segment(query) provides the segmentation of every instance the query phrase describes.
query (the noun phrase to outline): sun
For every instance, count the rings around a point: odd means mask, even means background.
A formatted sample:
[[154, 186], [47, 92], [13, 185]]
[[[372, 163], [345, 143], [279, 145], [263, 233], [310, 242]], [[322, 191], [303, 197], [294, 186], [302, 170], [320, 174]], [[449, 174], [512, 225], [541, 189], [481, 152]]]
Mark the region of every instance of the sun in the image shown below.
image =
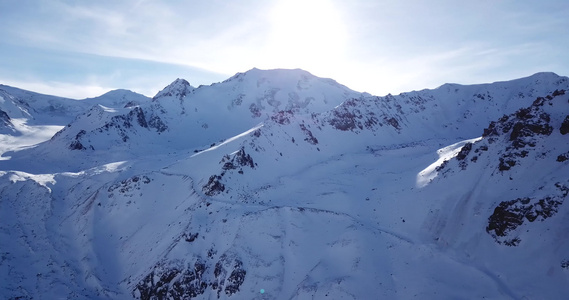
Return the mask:
[[316, 72], [328, 69], [337, 60], [342, 56], [346, 43], [346, 30], [341, 15], [331, 1], [327, 0], [281, 0], [272, 10], [270, 14], [271, 31], [268, 46], [264, 52], [265, 57], [270, 67], [293, 68], [301, 68]]

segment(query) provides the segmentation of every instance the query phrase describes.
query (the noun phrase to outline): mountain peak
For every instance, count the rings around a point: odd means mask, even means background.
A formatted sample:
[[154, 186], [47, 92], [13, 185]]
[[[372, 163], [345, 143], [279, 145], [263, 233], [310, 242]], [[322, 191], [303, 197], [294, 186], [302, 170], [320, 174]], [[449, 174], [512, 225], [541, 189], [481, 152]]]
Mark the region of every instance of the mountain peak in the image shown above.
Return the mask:
[[553, 72], [538, 72], [528, 77], [532, 78], [536, 77], [537, 78], [557, 78], [562, 77], [557, 74]]
[[116, 89], [105, 93], [102, 95], [101, 96], [117, 97], [121, 97], [125, 95], [131, 95], [135, 94], [138, 95], [142, 95], [140, 94], [127, 89]]
[[187, 80], [178, 78], [159, 92], [154, 96], [153, 100], [164, 97], [169, 96], [173, 96], [178, 98], [182, 98], [195, 89]]
[[267, 69], [265, 70], [257, 68], [253, 68], [245, 72], [239, 72], [225, 81], [242, 80], [246, 77], [259, 79], [264, 78], [286, 78], [284, 77], [293, 78], [293, 77], [298, 78], [304, 77], [307, 78], [318, 78], [309, 72], [299, 68], [295, 69]]
[[557, 84], [566, 81], [568, 77], [560, 76], [553, 72], [539, 72], [529, 76], [507, 81], [502, 81], [503, 83], [510, 84], [517, 84], [521, 83], [523, 84], [536, 83], [542, 83]]

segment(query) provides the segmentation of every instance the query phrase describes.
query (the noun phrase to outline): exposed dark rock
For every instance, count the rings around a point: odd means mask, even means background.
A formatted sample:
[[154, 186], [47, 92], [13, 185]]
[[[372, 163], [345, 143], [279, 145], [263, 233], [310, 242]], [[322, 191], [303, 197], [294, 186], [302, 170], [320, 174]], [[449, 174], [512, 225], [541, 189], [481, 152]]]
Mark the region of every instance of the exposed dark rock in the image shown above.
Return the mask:
[[207, 184], [202, 187], [202, 189], [206, 195], [211, 196], [216, 195], [226, 190], [225, 185], [221, 181], [226, 171], [239, 169], [238, 172], [240, 174], [244, 174], [242, 167], [246, 166], [254, 169], [256, 165], [253, 160], [251, 156], [245, 152], [244, 147], [243, 147], [232, 156], [225, 155], [220, 162], [223, 164], [222, 168], [223, 172], [219, 175], [214, 175], [210, 176]]
[[271, 120], [272, 120], [277, 123], [283, 125], [290, 124], [290, 120], [294, 114], [293, 114], [292, 110], [288, 110], [286, 111], [280, 111], [275, 114], [271, 116]]
[[[491, 121], [491, 122], [488, 127], [483, 130], [483, 137], [487, 137], [498, 136], [497, 127], [496, 129], [497, 124], [495, 121]], [[489, 142], [492, 143], [493, 139], [489, 139]]]
[[256, 118], [261, 117], [261, 112], [263, 108], [261, 105], [258, 105], [254, 103], [252, 103], [249, 107], [250, 112], [251, 112], [253, 117]]
[[378, 119], [375, 117], [375, 113], [370, 111], [371, 112], [368, 112], [366, 120], [364, 122], [365, 127], [370, 130], [371, 130], [379, 124], [380, 124]]
[[[154, 128], [159, 133], [167, 130], [167, 127], [158, 116], [154, 115], [147, 121], [144, 111], [139, 107], [134, 107], [128, 114], [124, 115], [115, 116], [111, 118], [111, 122], [106, 124], [103, 126], [107, 129], [111, 127], [114, 127], [118, 129], [119, 133], [124, 132], [123, 128], [131, 128], [135, 122], [142, 128]], [[127, 141], [124, 138], [125, 134], [121, 134], [123, 137], [123, 141]]]
[[553, 132], [553, 128], [550, 124], [550, 116], [540, 108], [547, 101], [552, 101], [547, 98], [538, 97], [530, 107], [520, 109], [511, 115], [502, 117], [496, 122], [491, 122], [487, 128], [483, 132], [483, 137], [488, 137], [488, 142], [492, 144], [500, 133], [510, 133], [509, 140], [515, 149], [519, 149], [529, 145], [533, 147], [535, 144], [531, 138], [540, 135], [548, 136]]
[[482, 145], [476, 149], [475, 152], [475, 153], [479, 153], [481, 151], [488, 151], [488, 146], [484, 145]]
[[168, 128], [168, 127], [158, 116], [154, 115], [148, 120], [148, 125], [150, 128], [154, 128], [159, 133], [166, 131]]
[[124, 106], [124, 108], [128, 108], [138, 106], [136, 105], [140, 105], [136, 102], [134, 101], [131, 101], [127, 102]]
[[[510, 137], [510, 141], [513, 141], [512, 145], [517, 149], [521, 148], [528, 144], [525, 140], [521, 139], [523, 137], [530, 137], [536, 135], [550, 135], [554, 128], [547, 123], [543, 124], [535, 123], [529, 123], [517, 122], [513, 127]], [[550, 119], [547, 115], [546, 119]]]
[[299, 124], [300, 128], [306, 136], [306, 137], [304, 140], [313, 145], [314, 145], [318, 144], [318, 139], [313, 136], [312, 132], [308, 129], [306, 127], [304, 124]]
[[113, 184], [106, 190], [111, 194], [108, 196], [113, 197], [113, 193], [116, 192], [123, 194], [130, 195], [135, 191], [141, 189], [142, 184], [149, 184], [152, 180], [148, 176], [144, 175], [137, 175]]
[[215, 265], [213, 276], [215, 277], [211, 284], [212, 289], [217, 291], [218, 299], [222, 291], [227, 295], [230, 296], [238, 292], [240, 287], [243, 283], [246, 275], [246, 271], [243, 267], [243, 263], [238, 259], [229, 259], [227, 255], [223, 255], [220, 259]]
[[506, 171], [512, 169], [510, 168], [516, 165], [516, 161], [510, 158], [506, 157], [500, 157], [499, 160], [500, 162], [498, 168], [501, 171]]
[[[339, 106], [332, 110], [329, 116], [325, 118], [325, 122], [338, 130], [345, 131], [352, 131], [357, 133], [365, 129], [372, 131], [376, 131], [378, 127], [389, 126], [393, 127], [398, 132], [402, 129], [401, 122], [401, 117], [404, 113], [403, 108], [395, 97], [389, 95], [384, 97], [376, 97], [374, 102], [363, 98], [358, 99], [354, 98], [346, 101]], [[407, 103], [418, 101], [418, 106], [423, 108], [421, 110], [426, 109], [420, 104], [424, 99], [412, 97], [404, 101]], [[414, 112], [419, 112], [419, 109], [415, 109]]]
[[339, 130], [346, 131], [352, 130], [356, 128], [355, 115], [351, 112], [344, 108], [342, 110], [338, 109], [333, 110], [333, 118], [329, 120], [329, 124], [335, 128]]
[[[168, 283], [172, 281], [180, 272], [177, 268], [172, 268], [157, 274], [153, 271], [144, 278], [136, 287], [139, 293], [137, 298], [142, 300], [159, 299], [168, 299]], [[154, 280], [156, 277], [160, 278], [156, 281]]]
[[245, 166], [247, 166], [253, 169], [255, 168], [255, 164], [252, 158], [249, 154], [245, 153], [244, 147], [243, 147], [238, 151], [231, 157], [228, 155], [224, 156], [221, 162], [219, 163], [224, 163], [223, 167], [221, 168], [224, 170], [231, 170], [239, 168]]
[[401, 128], [398, 121], [393, 117], [389, 118], [387, 118], [386, 117], [385, 122], [393, 127], [398, 130], [402, 129]]
[[445, 169], [446, 165], [447, 166], [449, 161], [448, 160], [444, 160], [442, 164], [441, 162], [441, 165], [438, 166], [434, 169], [438, 172], [440, 172]]
[[207, 268], [204, 263], [199, 260], [193, 264], [189, 264], [184, 268], [179, 261], [174, 264], [169, 266], [164, 266], [160, 265], [154, 268], [141, 282], [137, 284], [133, 296], [141, 300], [152, 299], [170, 299], [179, 300], [195, 298], [199, 295], [204, 294], [208, 286], [207, 282], [202, 279], [203, 275]]
[[69, 145], [69, 149], [72, 150], [85, 150], [86, 148], [78, 141], [74, 141]]
[[556, 161], [559, 162], [563, 162], [568, 160], [569, 158], [569, 152], [565, 152], [567, 153], [560, 154], [557, 158]]
[[555, 184], [555, 186], [561, 193], [562, 197], [567, 197], [568, 194], [569, 196], [569, 187], [566, 186], [558, 182], [558, 183]]
[[[514, 229], [523, 223], [525, 215], [531, 208], [522, 205], [529, 204], [530, 200], [529, 198], [519, 198], [514, 200], [502, 202], [496, 207], [493, 213], [489, 218], [489, 223], [486, 230], [489, 234], [492, 230], [496, 236], [506, 236], [507, 232]], [[519, 203], [521, 207], [515, 205]]]
[[0, 109], [0, 124], [2, 124], [6, 126], [8, 126], [12, 123], [10, 121], [11, 119], [8, 114], [4, 111]]
[[[121, 140], [126, 143], [130, 138], [129, 134], [137, 125], [141, 128], [149, 129], [154, 128], [159, 133], [166, 131], [169, 127], [156, 115], [152, 114], [150, 118], [147, 121], [146, 115], [143, 109], [139, 107], [135, 107], [126, 114], [114, 116], [109, 121], [99, 128], [93, 130], [93, 132], [103, 133], [115, 130]], [[87, 148], [79, 141], [82, 136], [86, 134], [85, 130], [81, 130], [79, 135], [75, 138], [76, 142], [69, 146], [70, 149], [75, 150], [83, 150]], [[89, 148], [94, 149], [91, 145]]]
[[[172, 261], [168, 263], [159, 264], [146, 276], [137, 284], [133, 292], [133, 296], [138, 299], [171, 299], [178, 300], [195, 298], [205, 293], [210, 288], [212, 292], [216, 291], [218, 299], [223, 291], [228, 296], [238, 293], [245, 280], [246, 272], [240, 259], [230, 257], [224, 254], [220, 258], [215, 264], [210, 260], [202, 260], [199, 256], [195, 262], [186, 264], [181, 261]], [[207, 255], [212, 254], [217, 252], [211, 248]]]
[[562, 194], [549, 196], [539, 199], [526, 197], [502, 202], [495, 208], [493, 213], [489, 218], [486, 230], [499, 244], [503, 243], [510, 246], [517, 246], [521, 241], [518, 237], [509, 238], [510, 233], [514, 231], [525, 222], [543, 221], [553, 216], [558, 212], [558, 208], [563, 202], [569, 192], [569, 188], [559, 183], [554, 184]]
[[193, 242], [194, 241], [198, 238], [199, 234], [198, 232], [194, 233], [185, 234], [185, 241], [189, 242]]
[[142, 127], [144, 128], [148, 128], [148, 125], [145, 118], [144, 111], [139, 107], [134, 107], [129, 113], [129, 118], [134, 119], [136, 119], [137, 123]]
[[[207, 254], [208, 258], [213, 259], [216, 254], [217, 254], [217, 249], [216, 251], [213, 247], [209, 249]], [[225, 218], [224, 220], [226, 220]]]
[[550, 124], [551, 118], [549, 114], [545, 113], [541, 107], [546, 102], [552, 101], [548, 98], [538, 97], [530, 107], [520, 109], [514, 113], [508, 116], [505, 115], [496, 122], [491, 122], [484, 131], [483, 135], [490, 145], [498, 139], [501, 134], [509, 134], [508, 140], [511, 146], [507, 147], [505, 152], [500, 155], [498, 167], [499, 171], [506, 171], [517, 165], [520, 159], [528, 156], [530, 151], [523, 149], [527, 147], [536, 147], [539, 136], [549, 136], [553, 132], [553, 128]]
[[248, 166], [251, 168], [255, 168], [255, 165], [253, 160], [251, 156], [245, 152], [244, 148], [242, 147], [234, 156], [234, 160], [237, 165], [242, 166]]
[[253, 136], [258, 138], [259, 137], [261, 136], [261, 131], [262, 130], [259, 129], [255, 130], [252, 134]]
[[563, 136], [564, 135], [568, 133], [569, 133], [569, 115], [567, 116], [566, 116], [560, 128], [560, 132]]
[[12, 123], [11, 119], [8, 114], [4, 111], [0, 109], [0, 131], [1, 133], [3, 128], [4, 130], [4, 128], [8, 130], [8, 132], [12, 132], [15, 133], [16, 131], [13, 124]]
[[155, 101], [162, 97], [171, 96], [175, 97], [180, 100], [181, 100], [186, 96], [191, 93], [194, 89], [189, 82], [183, 79], [178, 78], [172, 83], [159, 92], [157, 94], [151, 101]]
[[473, 143], [466, 143], [462, 148], [458, 154], [457, 154], [456, 158], [459, 160], [463, 160], [467, 157], [470, 152], [472, 148]]
[[236, 293], [239, 291], [239, 287], [243, 284], [244, 280], [245, 280], [246, 272], [242, 267], [242, 262], [238, 260], [235, 263], [233, 270], [230, 275], [226, 281], [225, 291], [226, 295], [231, 295]]
[[202, 191], [208, 196], [212, 196], [216, 195], [225, 191], [225, 185], [219, 181], [222, 179], [222, 176], [215, 175], [211, 175], [209, 179], [207, 184], [203, 186]]
[[71, 150], [86, 150], [87, 148], [79, 141], [86, 133], [86, 131], [84, 130], [80, 130], [78, 134], [75, 137], [74, 141], [70, 144], [68, 148]]
[[552, 94], [553, 97], [558, 97], [556, 96], [564, 95], [566, 91], [562, 89], [560, 90], [558, 90], [556, 89]]

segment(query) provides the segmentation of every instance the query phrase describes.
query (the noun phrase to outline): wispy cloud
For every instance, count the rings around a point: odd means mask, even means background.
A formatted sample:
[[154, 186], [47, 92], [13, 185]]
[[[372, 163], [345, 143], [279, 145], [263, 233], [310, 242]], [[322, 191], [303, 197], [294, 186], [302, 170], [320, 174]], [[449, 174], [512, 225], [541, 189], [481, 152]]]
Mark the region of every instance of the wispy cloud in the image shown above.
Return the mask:
[[[74, 98], [83, 98], [96, 96], [100, 92], [118, 88], [129, 89], [150, 96], [155, 95], [158, 91], [178, 77], [187, 78], [193, 85], [208, 84], [226, 79], [229, 74], [219, 74], [193, 67], [183, 65], [163, 63], [145, 60], [121, 58], [54, 50], [45, 51], [23, 46], [6, 45], [0, 48], [0, 57], [10, 57], [9, 61], [0, 59], [0, 83], [6, 84], [43, 93], [52, 93], [60, 90], [62, 96]], [[84, 86], [84, 89], [74, 87]]]
[[0, 82], [3, 84], [28, 90], [43, 94], [52, 95], [74, 99], [82, 99], [90, 97], [95, 97], [103, 94], [113, 89], [114, 88], [103, 86], [99, 84], [91, 85], [83, 83], [77, 83], [50, 81], [28, 81], [30, 80], [23, 81], [15, 80], [8, 78], [4, 78], [0, 77]]
[[[137, 77], [133, 69], [153, 79], [140, 69], [149, 68], [149, 62], [155, 62], [154, 67], [165, 71], [173, 66], [186, 66], [187, 74], [200, 75], [207, 79], [220, 78], [207, 73], [227, 76], [252, 68], [300, 67], [320, 76], [331, 77], [353, 88], [379, 94], [438, 86], [449, 80], [468, 83], [525, 76], [539, 70], [549, 70], [569, 75], [569, 57], [564, 54], [569, 46], [569, 36], [564, 32], [569, 26], [569, 7], [561, 0], [547, 0], [536, 3], [513, 1], [482, 1], [457, 3], [449, 0], [431, 1], [356, 1], [321, 0], [308, 2], [291, 0], [255, 1], [159, 1], [151, 0], [99, 1], [30, 0], [0, 3], [0, 42], [0, 48], [9, 48], [4, 45], [39, 50], [28, 55], [3, 52], [0, 62], [5, 79], [10, 65], [13, 74], [26, 72], [48, 76], [56, 75], [64, 82], [71, 79], [57, 72], [78, 75], [83, 67], [86, 74], [79, 78], [95, 77], [105, 87], [111, 78], [118, 85], [124, 85], [129, 76]], [[100, 64], [122, 62], [124, 68], [105, 68], [79, 62], [86, 58], [80, 55], [95, 55]], [[16, 73], [13, 61], [34, 61], [38, 66], [29, 65]], [[145, 67], [123, 64], [127, 59], [139, 59]], [[64, 61], [52, 53], [76, 53]], [[170, 81], [181, 72], [173, 72]], [[61, 61], [58, 69], [53, 61]]]

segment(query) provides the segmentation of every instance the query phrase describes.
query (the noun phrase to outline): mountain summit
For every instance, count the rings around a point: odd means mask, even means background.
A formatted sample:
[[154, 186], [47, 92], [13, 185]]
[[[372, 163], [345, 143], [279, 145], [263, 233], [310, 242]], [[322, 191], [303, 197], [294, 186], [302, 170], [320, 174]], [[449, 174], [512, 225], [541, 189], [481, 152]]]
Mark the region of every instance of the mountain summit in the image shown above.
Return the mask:
[[176, 79], [176, 80], [159, 92], [157, 94], [152, 100], [156, 100], [162, 97], [169, 97], [182, 98], [195, 89], [191, 86], [189, 82], [183, 79]]
[[[445, 84], [438, 88], [379, 97], [353, 91], [330, 79], [318, 78], [303, 70], [251, 70], [215, 84], [196, 88], [179, 78], [150, 100], [122, 91], [78, 103], [1, 86], [0, 119], [5, 129], [27, 116], [59, 131], [43, 143], [24, 148], [11, 148], [0, 159], [0, 264], [0, 295], [7, 299], [56, 298], [103, 299], [366, 299], [374, 298], [401, 299], [475, 298], [480, 299], [560, 299], [569, 293], [569, 245], [565, 241], [569, 208], [565, 202], [569, 194], [569, 79], [549, 72], [511, 81], [473, 85]], [[4, 132], [0, 137], [17, 141], [27, 136], [23, 130], [22, 136]], [[51, 102], [61, 120], [45, 106]], [[15, 107], [28, 108], [22, 116]]]

